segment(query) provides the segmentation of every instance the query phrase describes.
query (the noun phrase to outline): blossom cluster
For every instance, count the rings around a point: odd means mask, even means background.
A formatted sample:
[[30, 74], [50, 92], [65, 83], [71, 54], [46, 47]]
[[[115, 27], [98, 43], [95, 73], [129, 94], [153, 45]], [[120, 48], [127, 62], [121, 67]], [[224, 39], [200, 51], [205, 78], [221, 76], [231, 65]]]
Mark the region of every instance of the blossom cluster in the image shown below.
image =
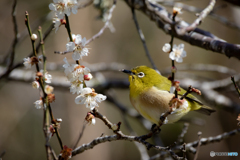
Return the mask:
[[77, 0], [53, 0], [54, 3], [49, 4], [49, 9], [55, 12], [56, 16], [61, 19], [63, 19], [65, 15], [65, 13], [68, 17], [71, 13], [72, 12], [73, 14], [77, 14], [78, 11]]
[[85, 86], [85, 81], [91, 80], [92, 78], [92, 76], [90, 72], [90, 69], [84, 66], [82, 66], [78, 64], [69, 64], [66, 58], [64, 58], [64, 60], [65, 64], [63, 66], [65, 70], [64, 71], [65, 74], [71, 84], [70, 91], [73, 94], [78, 94], [78, 95], [75, 99], [75, 103], [78, 104], [85, 104], [88, 109], [92, 110], [96, 107], [98, 107], [98, 103], [105, 100], [106, 98], [107, 97], [101, 94], [97, 94], [94, 89], [90, 88]]

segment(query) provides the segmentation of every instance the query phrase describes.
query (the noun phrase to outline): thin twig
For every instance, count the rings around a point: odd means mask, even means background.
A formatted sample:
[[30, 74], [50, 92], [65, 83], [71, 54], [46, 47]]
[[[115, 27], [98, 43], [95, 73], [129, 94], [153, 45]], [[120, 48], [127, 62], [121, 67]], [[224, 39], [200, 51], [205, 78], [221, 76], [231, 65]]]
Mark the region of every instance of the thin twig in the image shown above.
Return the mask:
[[105, 24], [98, 33], [93, 36], [92, 38], [87, 40], [86, 45], [93, 41], [94, 40], [102, 35], [104, 31], [108, 26], [112, 16], [113, 10], [114, 10], [116, 6], [116, 2], [118, 1], [114, 0], [113, 4], [109, 11]]
[[[0, 80], [5, 77], [6, 77], [15, 69], [23, 66], [23, 62], [21, 60], [20, 62], [16, 64], [11, 68], [9, 68], [11, 69], [6, 71], [0, 76]], [[51, 32], [53, 27], [54, 27], [54, 24], [51, 24], [45, 32], [43, 36], [43, 40], [44, 40], [49, 36]], [[39, 42], [36, 48], [37, 53], [38, 51], [39, 50], [41, 45], [40, 42]], [[25, 57], [32, 57], [34, 54], [34, 52], [32, 52], [27, 56]]]
[[[134, 7], [131, 8], [131, 9], [134, 22], [138, 32], [140, 38], [144, 48], [146, 55], [148, 58], [148, 59], [150, 62], [153, 68], [154, 69], [158, 71], [158, 70], [151, 56], [147, 47], [144, 35], [138, 23], [137, 18], [136, 16]], [[133, 1], [134, 3], [134, 0]]]
[[64, 55], [71, 52], [73, 51], [54, 51], [55, 55], [56, 54]]
[[238, 86], [237, 85], [233, 76], [231, 76], [231, 79], [237, 92], [239, 96], [240, 99], [240, 91]]
[[73, 147], [74, 150], [77, 146], [82, 137], [86, 127], [86, 123], [84, 123], [82, 127], [82, 129], [76, 142], [74, 146]]
[[184, 160], [185, 160], [187, 155], [186, 154], [186, 143], [184, 143], [183, 146], [182, 151]]
[[14, 33], [15, 37], [12, 45], [12, 51], [10, 57], [10, 62], [8, 67], [8, 71], [13, 65], [15, 54], [15, 48], [18, 42], [18, 27], [16, 17], [16, 12], [17, 0], [14, 0], [13, 6], [12, 9], [12, 19], [14, 26]]
[[183, 141], [183, 139], [188, 130], [189, 124], [190, 123], [184, 123], [184, 126], [183, 126], [181, 134], [178, 136], [178, 138], [177, 142], [181, 144]]
[[200, 149], [201, 143], [201, 138], [202, 132], [198, 132], [198, 137], [199, 141], [198, 139], [199, 142], [198, 143], [197, 150], [195, 155], [194, 160], [197, 160]]
[[192, 88], [193, 89], [191, 85], [188, 87], [187, 93], [186, 91], [181, 97], [180, 100], [182, 100], [187, 97], [188, 94], [192, 92]]
[[190, 25], [184, 28], [179, 30], [178, 33], [178, 34], [183, 35], [187, 32], [193, 31], [196, 27], [197, 29], [198, 24], [199, 26], [205, 17], [206, 19], [206, 17], [213, 9], [216, 2], [216, 0], [211, 0], [208, 6], [201, 12], [196, 20]]

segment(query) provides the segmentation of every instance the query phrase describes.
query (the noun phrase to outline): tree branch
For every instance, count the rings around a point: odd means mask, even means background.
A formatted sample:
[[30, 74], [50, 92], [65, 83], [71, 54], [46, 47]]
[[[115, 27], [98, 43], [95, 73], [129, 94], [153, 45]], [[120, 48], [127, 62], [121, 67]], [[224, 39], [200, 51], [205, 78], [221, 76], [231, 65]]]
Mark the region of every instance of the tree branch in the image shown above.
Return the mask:
[[[228, 43], [227, 42], [220, 39], [216, 36], [206, 31], [202, 30], [198, 28], [194, 29], [191, 33], [186, 33], [183, 35], [178, 34], [178, 30], [186, 27], [190, 25], [189, 24], [185, 22], [178, 19], [176, 19], [176, 22], [179, 22], [176, 26], [176, 32], [174, 32], [174, 37], [176, 37], [186, 42], [204, 49], [223, 54], [228, 57], [234, 57], [238, 59], [240, 59], [240, 45]], [[167, 12], [165, 8], [155, 2], [146, 0], [145, 3], [141, 0], [136, 0], [134, 4], [132, 4], [131, 0], [125, 0], [125, 1], [131, 8], [134, 7], [134, 8], [139, 10], [149, 17], [151, 20], [156, 22], [157, 26], [161, 29], [166, 33], [170, 35], [172, 34], [171, 25], [172, 25], [171, 14]]]

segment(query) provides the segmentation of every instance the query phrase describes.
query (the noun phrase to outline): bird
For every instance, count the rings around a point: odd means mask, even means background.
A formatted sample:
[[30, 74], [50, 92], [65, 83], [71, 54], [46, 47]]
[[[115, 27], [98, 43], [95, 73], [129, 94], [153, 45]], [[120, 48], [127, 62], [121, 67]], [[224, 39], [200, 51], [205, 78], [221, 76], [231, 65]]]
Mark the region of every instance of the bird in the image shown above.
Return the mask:
[[[129, 78], [130, 86], [129, 84], [130, 93], [129, 95], [131, 103], [138, 112], [146, 119], [157, 125], [161, 124], [160, 123], [160, 117], [171, 109], [169, 103], [174, 98], [174, 94], [169, 92], [172, 85], [172, 82], [167, 78], [161, 75], [153, 69], [146, 66], [138, 66], [130, 70], [122, 69], [121, 71], [128, 74]], [[176, 109], [172, 111], [170, 115], [167, 116], [167, 122], [165, 119], [164, 123], [172, 123], [176, 122], [189, 112], [194, 110], [204, 114], [209, 115], [213, 112], [215, 112], [215, 110], [205, 105], [199, 100], [191, 94], [187, 94], [187, 96], [183, 99], [183, 103]], [[186, 91], [180, 87], [180, 91], [178, 91], [178, 97], [181, 97]]]

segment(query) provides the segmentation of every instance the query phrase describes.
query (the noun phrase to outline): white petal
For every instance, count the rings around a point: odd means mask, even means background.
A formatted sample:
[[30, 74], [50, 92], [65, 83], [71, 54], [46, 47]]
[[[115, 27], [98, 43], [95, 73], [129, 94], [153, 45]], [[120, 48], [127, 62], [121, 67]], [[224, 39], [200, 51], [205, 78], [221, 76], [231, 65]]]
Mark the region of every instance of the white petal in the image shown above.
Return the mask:
[[169, 54], [169, 58], [173, 60], [175, 60], [175, 54], [176, 53], [172, 52]]
[[82, 42], [83, 48], [86, 44], [86, 40], [85, 36], [82, 40]]
[[73, 14], [77, 14], [78, 10], [78, 7], [76, 5], [72, 7], [72, 12]]
[[178, 48], [180, 49], [184, 49], [184, 44], [179, 44]]
[[53, 11], [57, 11], [55, 5], [52, 3], [49, 4], [49, 9]]
[[71, 51], [73, 51], [75, 47], [75, 43], [73, 42], [69, 42], [66, 44], [66, 47], [67, 51], [73, 52]]
[[85, 75], [89, 73], [90, 73], [90, 69], [87, 67], [84, 68], [84, 73]]
[[75, 99], [75, 103], [78, 104], [84, 104], [86, 100], [86, 97], [84, 97], [81, 95], [77, 96]]
[[83, 95], [92, 93], [92, 89], [88, 87], [82, 89], [82, 93]]
[[87, 48], [83, 48], [81, 52], [82, 57], [83, 56], [87, 56], [88, 54], [88, 49]]
[[95, 125], [96, 123], [96, 122], [95, 118], [92, 118], [91, 124]]
[[81, 35], [78, 34], [75, 39], [75, 43], [79, 45], [82, 41], [82, 39]]
[[174, 94], [175, 90], [175, 87], [173, 86], [171, 86], [170, 91], [170, 93]]
[[178, 63], [184, 62], [183, 61], [182, 57], [177, 57], [176, 60]]
[[186, 51], [183, 51], [181, 55], [181, 57], [186, 57], [187, 56]]
[[92, 110], [96, 107], [98, 107], [98, 104], [94, 101], [93, 100], [90, 104], [90, 109]]
[[99, 94], [98, 95], [97, 94], [95, 98], [97, 102], [100, 102], [106, 100], [107, 97], [105, 95]]
[[66, 8], [64, 11], [64, 13], [68, 16], [70, 16], [71, 12], [69, 8]]
[[64, 14], [62, 11], [58, 11], [56, 14], [58, 18], [63, 19], [65, 15]]
[[84, 75], [83, 74], [79, 74], [78, 77], [78, 78], [79, 81], [83, 81], [84, 79]]

